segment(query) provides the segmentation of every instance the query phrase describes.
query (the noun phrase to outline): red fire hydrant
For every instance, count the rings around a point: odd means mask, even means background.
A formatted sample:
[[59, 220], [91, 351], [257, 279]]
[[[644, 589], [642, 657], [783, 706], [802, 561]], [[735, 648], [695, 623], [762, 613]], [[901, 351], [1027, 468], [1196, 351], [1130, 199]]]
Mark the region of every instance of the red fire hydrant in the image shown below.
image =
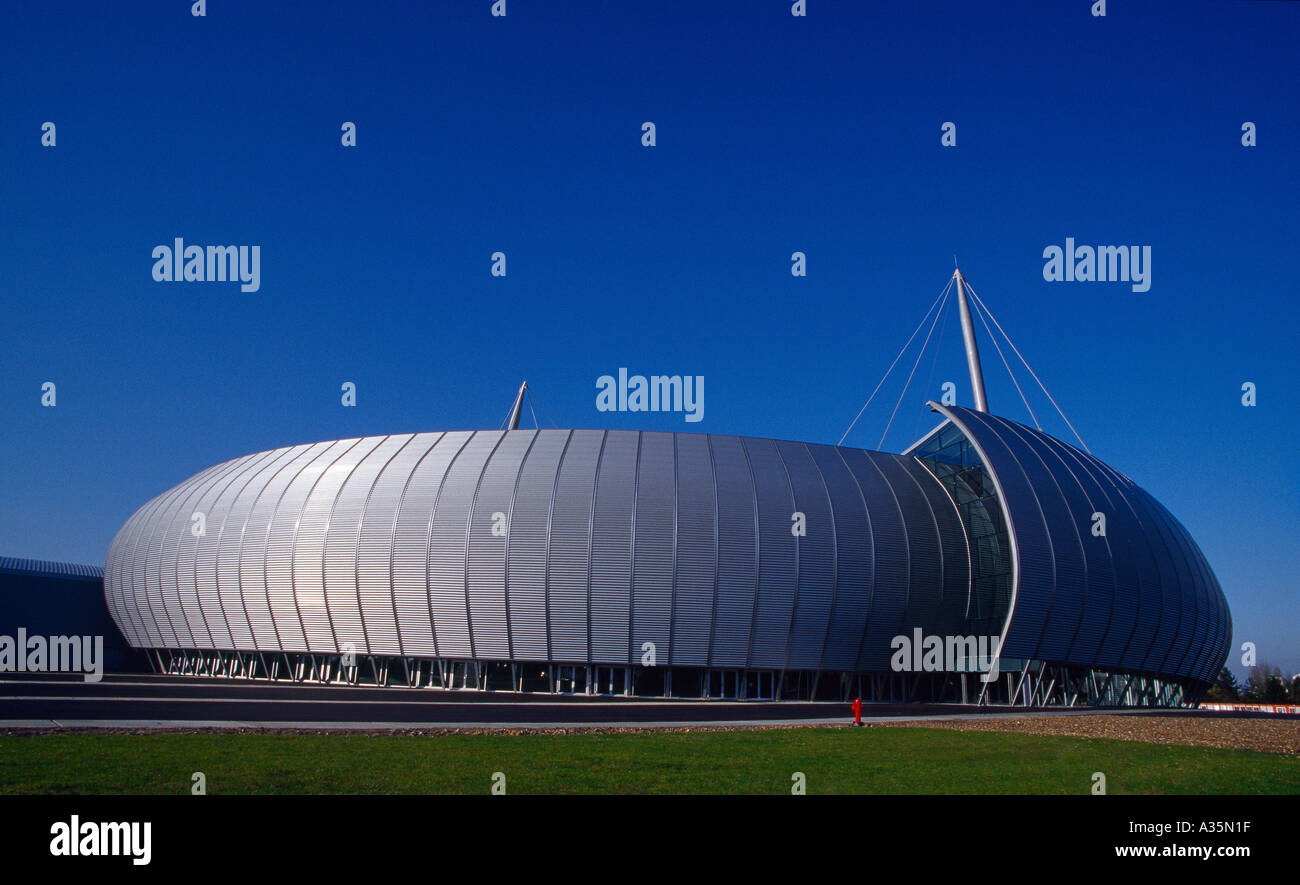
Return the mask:
[[862, 703], [860, 697], [854, 699], [851, 706], [854, 716], [854, 726], [859, 728], [862, 724], [861, 719]]

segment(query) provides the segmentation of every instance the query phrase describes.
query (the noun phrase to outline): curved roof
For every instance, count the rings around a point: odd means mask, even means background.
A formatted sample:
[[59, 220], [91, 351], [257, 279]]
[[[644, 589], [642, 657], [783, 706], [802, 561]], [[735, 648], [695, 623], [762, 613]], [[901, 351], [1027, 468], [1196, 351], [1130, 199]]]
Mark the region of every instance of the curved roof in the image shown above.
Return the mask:
[[[1184, 527], [1163, 506], [1130, 479], [1094, 457], [1035, 429], [983, 412], [930, 403], [971, 439], [998, 485], [1012, 539], [1015, 581], [1013, 603], [1002, 647], [1004, 656], [1083, 664], [1108, 669], [1125, 669], [1213, 681], [1226, 658], [1232, 625], [1225, 598], [1205, 558]], [[1097, 512], [1105, 515], [1105, 534], [1094, 533]]]
[[[464, 659], [626, 664], [639, 662], [644, 642], [653, 642], [660, 665], [772, 669], [889, 670], [891, 638], [918, 629], [929, 635], [961, 636], [994, 631], [1005, 617], [1003, 656], [1213, 681], [1226, 655], [1231, 626], [1225, 600], [1206, 561], [1183, 527], [1152, 497], [1104, 463], [1039, 431], [984, 413], [932, 404], [979, 452], [1007, 526], [991, 540], [988, 506], [977, 519], [922, 458], [800, 442], [689, 433], [580, 430], [468, 431], [367, 437], [280, 448], [218, 464], [146, 503], [118, 532], [106, 560], [105, 585], [111, 612], [131, 644], [143, 647], [367, 654]], [[986, 595], [990, 561], [1001, 568], [1007, 595]], [[1106, 533], [1093, 535], [1095, 513], [1105, 514]], [[795, 532], [794, 514], [803, 514], [804, 534]]]
[[[348, 643], [360, 654], [626, 664], [640, 661], [643, 642], [655, 642], [657, 661], [665, 665], [789, 669], [888, 669], [891, 638], [903, 632], [959, 633], [970, 593], [969, 556], [960, 517], [945, 488], [918, 460], [900, 455], [758, 438], [683, 433], [579, 430], [521, 430], [409, 434], [323, 442], [258, 453], [216, 465], [145, 504], [120, 530], [110, 549], [105, 572], [113, 614], [133, 644], [150, 647], [338, 652]], [[804, 515], [805, 534], [792, 532], [796, 511]], [[203, 513], [203, 535], [193, 534], [196, 513]]]
[[103, 569], [99, 566], [64, 562], [0, 556], [0, 573], [35, 576], [94, 580], [103, 579]]

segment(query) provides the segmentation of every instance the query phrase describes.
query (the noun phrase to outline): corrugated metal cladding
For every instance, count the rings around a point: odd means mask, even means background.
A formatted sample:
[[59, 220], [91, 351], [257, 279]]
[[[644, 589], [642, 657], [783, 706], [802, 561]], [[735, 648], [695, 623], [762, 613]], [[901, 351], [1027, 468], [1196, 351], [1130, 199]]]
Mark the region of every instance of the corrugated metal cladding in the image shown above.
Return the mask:
[[[645, 643], [654, 643], [658, 665], [806, 669], [888, 669], [891, 637], [919, 628], [927, 633], [958, 632], [970, 597], [970, 556], [959, 513], [942, 485], [915, 459], [898, 455], [765, 439], [663, 432], [524, 430], [434, 433], [340, 440], [258, 453], [214, 466], [146, 504], [118, 531], [107, 558], [105, 579], [112, 615], [133, 645], [143, 647], [374, 654], [464, 659], [639, 664]], [[794, 513], [804, 514], [806, 534], [792, 534]]]
[[0, 556], [0, 574], [103, 579], [103, 570], [100, 566], [3, 556]]
[[0, 556], [0, 636], [16, 637], [19, 630], [25, 630], [28, 636], [103, 637], [102, 666], [108, 671], [142, 671], [148, 669], [146, 657], [128, 645], [105, 606], [103, 572], [101, 566]]
[[[971, 554], [959, 514], [943, 485], [913, 457], [759, 438], [653, 432], [556, 430], [428, 433], [333, 441], [261, 452], [214, 466], [147, 503], [117, 532], [104, 569], [110, 613], [133, 645], [140, 647], [376, 654], [467, 659], [623, 664], [640, 662], [644, 643], [653, 643], [661, 666], [888, 670], [892, 637], [919, 628], [931, 635], [966, 634]], [[1232, 627], [1226, 601], [1202, 553], [1175, 518], [1131, 480], [1074, 447], [1017, 423], [968, 409], [938, 407], [979, 448], [998, 483], [1017, 555], [1017, 587], [1004, 655], [1213, 681], [1226, 655]], [[1096, 512], [1106, 515], [1106, 535], [1091, 533]], [[791, 533], [795, 512], [804, 514], [806, 535]], [[205, 514], [204, 533], [194, 534], [197, 513]]]
[[[1105, 463], [1046, 434], [999, 417], [963, 408], [937, 406], [984, 454], [987, 469], [997, 478], [1019, 559], [1019, 577], [1009, 630], [1001, 649], [1006, 656], [1148, 672], [1212, 682], [1225, 661], [1231, 636], [1231, 621], [1225, 597], [1203, 554], [1182, 525], [1154, 498]], [[1106, 515], [1105, 535], [1093, 535], [1094, 512]]]

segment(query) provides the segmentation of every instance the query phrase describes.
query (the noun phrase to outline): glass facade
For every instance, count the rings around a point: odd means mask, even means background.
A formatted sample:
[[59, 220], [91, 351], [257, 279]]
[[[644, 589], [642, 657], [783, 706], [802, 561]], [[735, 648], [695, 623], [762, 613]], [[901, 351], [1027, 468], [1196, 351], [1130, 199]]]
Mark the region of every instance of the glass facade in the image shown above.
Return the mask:
[[908, 452], [931, 470], [947, 488], [957, 505], [971, 546], [972, 590], [967, 613], [967, 631], [973, 635], [1000, 635], [1007, 616], [1011, 593], [1011, 555], [1006, 525], [993, 480], [974, 447], [959, 429], [950, 422], [945, 422]]

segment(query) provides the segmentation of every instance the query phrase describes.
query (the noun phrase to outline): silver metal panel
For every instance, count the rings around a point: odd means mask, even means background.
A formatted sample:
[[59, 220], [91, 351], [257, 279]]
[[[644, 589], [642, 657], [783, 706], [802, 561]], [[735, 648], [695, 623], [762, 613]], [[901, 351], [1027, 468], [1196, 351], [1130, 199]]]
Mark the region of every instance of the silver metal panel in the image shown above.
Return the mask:
[[717, 491], [717, 592], [714, 605], [708, 665], [715, 667], [744, 667], [747, 663], [757, 595], [758, 517], [752, 475], [741, 438], [731, 436], [708, 436]]
[[126, 609], [120, 604], [124, 599], [121, 586], [117, 579], [117, 570], [120, 566], [123, 550], [123, 542], [132, 520], [130, 518], [118, 529], [110, 543], [103, 570], [104, 599], [111, 616], [131, 646], [137, 646], [138, 640], [133, 635], [132, 625]]
[[[474, 433], [448, 433], [414, 469], [405, 488], [394, 531], [391, 574], [393, 599], [402, 649], [406, 656], [470, 657], [470, 643], [464, 589], [467, 513], [481, 462], [487, 451]], [[456, 470], [459, 459], [472, 444], [471, 463], [476, 453], [480, 463]]]
[[[512, 491], [513, 504], [510, 511], [506, 579], [510, 647], [513, 660], [543, 662], [549, 660], [547, 613], [547, 549], [558, 471], [571, 432], [560, 430], [542, 430], [537, 433], [520, 470], [516, 487]], [[585, 608], [585, 549], [586, 527], [583, 521], [583, 580], [582, 599]]]
[[675, 434], [677, 507], [675, 573], [670, 665], [700, 667], [707, 666], [717, 578], [717, 489], [714, 482], [712, 461], [708, 436], [693, 434]]
[[1214, 606], [1210, 594], [1210, 583], [1204, 571], [1201, 559], [1191, 548], [1190, 536], [1182, 525], [1171, 513], [1156, 502], [1160, 506], [1197, 590], [1196, 597], [1193, 601], [1194, 619], [1190, 644], [1179, 665], [1182, 671], [1198, 678], [1203, 668], [1202, 664], [1210, 644], [1210, 624], [1215, 615]]
[[1013, 613], [1001, 649], [1005, 657], [1036, 658], [1046, 629], [1048, 614], [1055, 592], [1055, 559], [1045, 519], [1031, 481], [1005, 442], [978, 413], [953, 407], [948, 410], [960, 418], [960, 423], [967, 431], [978, 434], [978, 441], [991, 462], [988, 466], [998, 478], [1008, 519], [1008, 531], [1014, 535], [1018, 558], [1018, 576]]
[[[468, 606], [466, 573], [467, 565], [469, 518], [482, 473], [489, 458], [505, 434], [500, 431], [478, 431], [473, 434], [446, 470], [435, 508], [430, 536], [428, 562], [428, 603], [441, 656], [447, 658], [470, 658], [475, 656], [472, 631], [472, 613]], [[504, 613], [500, 621], [504, 629]]]
[[111, 586], [113, 595], [118, 601], [117, 605], [118, 613], [117, 622], [124, 635], [133, 646], [148, 646], [150, 642], [136, 599], [133, 579], [134, 557], [136, 538], [156, 498], [141, 507], [121, 528], [111, 545], [109, 555], [106, 559], [105, 574], [106, 586]]
[[139, 613], [135, 605], [131, 579], [132, 556], [134, 549], [134, 537], [142, 518], [143, 507], [127, 520], [114, 538], [105, 565], [105, 584], [117, 602], [115, 620], [130, 644], [134, 646], [147, 645], [147, 639]]
[[[652, 432], [514, 431], [372, 437], [273, 450], [218, 464], [146, 503], [116, 534], [105, 563], [105, 602], [129, 641], [142, 647], [370, 653], [429, 658], [638, 664], [644, 642], [654, 642], [659, 665], [888, 671], [892, 637], [916, 627], [931, 635], [958, 633], [970, 598], [970, 553], [954, 499], [925, 465], [910, 457], [760, 439]], [[955, 425], [972, 438], [997, 481], [1016, 551], [1013, 608], [1004, 654], [1213, 680], [1227, 650], [1231, 619], [1216, 578], [1184, 527], [1155, 500], [1109, 466], [1035, 430], [970, 410], [944, 408]], [[207, 533], [197, 539], [188, 530], [195, 510], [207, 514]], [[1091, 536], [1091, 513], [1107, 513], [1107, 536]], [[794, 512], [804, 513], [807, 535], [791, 534]]]
[[234, 496], [220, 530], [217, 546], [216, 577], [219, 601], [226, 616], [235, 649], [254, 650], [258, 647], [248, 612], [248, 596], [257, 593], [264, 597], [264, 583], [260, 577], [244, 591], [242, 562], [246, 543], [257, 544], [261, 539], [248, 534], [248, 521], [254, 505], [270, 481], [310, 447], [304, 445], [279, 449], [266, 461], [248, 465], [232, 486]]
[[794, 539], [797, 550], [797, 590], [790, 631], [786, 669], [816, 670], [823, 657], [826, 637], [829, 629], [831, 609], [836, 590], [836, 520], [823, 478], [805, 444], [782, 441], [777, 447], [785, 466], [793, 494], [793, 510], [804, 515], [804, 534]]
[[924, 633], [936, 624], [941, 601], [943, 564], [936, 520], [927, 500], [910, 469], [911, 459], [872, 452], [872, 460], [888, 482], [900, 506], [906, 527], [909, 582], [905, 601], [900, 633], [910, 635], [918, 627]]
[[652, 644], [656, 666], [666, 665], [671, 661], [673, 651], [670, 643], [676, 554], [676, 496], [674, 435], [669, 432], [642, 432], [636, 484], [634, 551], [630, 639], [632, 660], [639, 662], [644, 659]]
[[336, 514], [339, 495], [357, 465], [384, 440], [380, 436], [358, 439], [318, 476], [301, 510], [292, 548], [291, 573], [294, 595], [302, 620], [308, 650], [314, 653], [337, 653], [341, 651], [335, 636], [335, 628], [328, 605], [325, 573], [326, 559], [326, 538]]
[[1134, 641], [1154, 614], [1147, 604], [1149, 590], [1143, 584], [1144, 570], [1139, 568], [1139, 561], [1150, 552], [1140, 536], [1141, 529], [1125, 496], [1115, 486], [1109, 474], [1090, 458], [1067, 445], [1065, 449], [1098, 484], [1106, 499], [1107, 537], [1113, 557], [1116, 593], [1110, 628], [1098, 656], [1099, 660], [1113, 661], [1116, 667], [1138, 666], [1142, 659], [1133, 651]]
[[118, 530], [110, 543], [104, 566], [104, 578], [105, 600], [111, 616], [131, 646], [136, 647], [139, 643], [139, 637], [135, 627], [134, 616], [125, 604], [125, 586], [121, 579], [120, 573], [125, 556], [125, 545], [134, 517], [130, 517]]
[[942, 573], [941, 593], [933, 624], [927, 628], [930, 633], [943, 636], [967, 635], [966, 618], [972, 593], [970, 554], [963, 523], [954, 501], [942, 483], [923, 465], [909, 457], [901, 465], [909, 472], [926, 499], [938, 533], [939, 562]]
[[856, 481], [837, 449], [826, 445], [809, 445], [808, 448], [824, 479], [833, 510], [836, 533], [836, 575], [835, 594], [825, 642], [825, 651], [819, 666], [826, 669], [849, 670], [856, 668], [858, 651], [865, 631], [874, 580], [874, 552], [872, 532], [864, 498]]
[[1138, 620], [1122, 659], [1126, 668], [1145, 670], [1156, 646], [1165, 612], [1162, 575], [1156, 560], [1158, 545], [1153, 545], [1151, 535], [1154, 530], [1143, 507], [1133, 500], [1131, 491], [1118, 475], [1101, 461], [1095, 461], [1095, 467], [1108, 478], [1112, 491], [1123, 501], [1133, 556], [1133, 567], [1138, 577], [1138, 586], [1141, 593]]
[[[537, 434], [536, 430], [516, 430], [504, 433], [481, 472], [473, 498], [465, 589], [472, 631], [474, 655], [479, 658], [493, 660], [515, 660], [510, 643], [510, 627], [506, 599], [507, 549], [513, 524], [512, 507], [515, 489], [523, 462]], [[494, 523], [500, 526], [499, 533], [494, 533]]]
[[1158, 515], [1152, 512], [1147, 501], [1132, 488], [1127, 488], [1130, 499], [1141, 514], [1143, 524], [1147, 532], [1146, 539], [1150, 545], [1160, 576], [1162, 616], [1155, 640], [1143, 666], [1145, 670], [1156, 671], [1161, 668], [1177, 641], [1182, 614], [1180, 584], [1178, 571], [1173, 562], [1173, 553], [1170, 549], [1161, 529]]
[[742, 438], [753, 473], [757, 502], [759, 538], [759, 586], [749, 656], [749, 667], [781, 669], [787, 659], [790, 632], [798, 583], [797, 545], [791, 530], [795, 508], [788, 475], [774, 440]]
[[[1077, 525], [1080, 518], [1090, 521], [1090, 515], [1072, 511], [1059, 482], [1037, 449], [1026, 441], [1028, 427], [1023, 435], [1009, 422], [995, 416], [987, 416], [988, 425], [996, 430], [1021, 465], [1034, 488], [1050, 534], [1055, 566], [1055, 590], [1038, 656], [1054, 663], [1072, 660], [1071, 649], [1081, 625], [1090, 615], [1085, 611], [1086, 583], [1084, 551]], [[1099, 624], [1090, 639], [1097, 639], [1103, 626]], [[1091, 661], [1095, 655], [1095, 645], [1086, 659]]]
[[[215, 587], [207, 594], [209, 605], [204, 607], [196, 579], [200, 549], [205, 547], [215, 553], [215, 537], [220, 524], [220, 516], [211, 512], [213, 505], [232, 477], [237, 476], [249, 460], [257, 460], [257, 455], [226, 461], [217, 472], [199, 488], [189, 519], [182, 510], [179, 525], [174, 526], [176, 549], [170, 559], [173, 577], [182, 612], [188, 624], [196, 648], [209, 650], [229, 647], [229, 632], [216, 598]], [[197, 526], [192, 521], [192, 514], [203, 514], [203, 535], [194, 535]]]
[[1160, 516], [1151, 508], [1149, 499], [1136, 487], [1117, 477], [1117, 482], [1123, 485], [1126, 495], [1140, 514], [1161, 579], [1161, 620], [1154, 643], [1143, 665], [1144, 669], [1161, 672], [1179, 640], [1182, 615], [1181, 601], [1183, 580], [1174, 561], [1175, 552], [1164, 530]]
[[1134, 497], [1141, 502], [1151, 519], [1164, 546], [1166, 557], [1175, 576], [1172, 586], [1178, 589], [1172, 601], [1176, 618], [1173, 639], [1153, 669], [1158, 672], [1183, 674], [1187, 672], [1184, 662], [1195, 636], [1198, 581], [1194, 579], [1176, 531], [1172, 526], [1168, 512], [1147, 493], [1135, 485], [1129, 484]]
[[150, 603], [146, 580], [149, 542], [155, 526], [156, 512], [175, 496], [175, 490], [170, 490], [151, 501], [146, 515], [142, 518], [132, 541], [131, 566], [131, 597], [143, 631], [153, 647], [165, 646], [157, 616]]
[[[305, 519], [309, 524], [323, 521], [328, 512], [328, 502], [320, 502], [309, 512], [309, 499], [318, 482], [358, 441], [354, 439], [332, 442], [298, 470], [293, 479], [282, 491], [267, 530], [265, 569], [267, 598], [281, 650], [296, 652], [311, 651], [307, 643], [302, 608], [304, 604], [328, 630], [319, 576], [312, 587], [309, 579], [300, 593], [294, 582], [293, 566], [297, 533]], [[316, 550], [315, 560], [319, 562], [321, 552]]]
[[858, 668], [880, 671], [890, 669], [891, 639], [901, 633], [903, 612], [910, 584], [907, 529], [896, 496], [873, 460], [875, 453], [840, 448], [839, 453], [853, 476], [864, 498], [873, 536], [873, 586], [864, 634], [859, 639]]
[[630, 658], [631, 580], [636, 467], [639, 450], [640, 434], [628, 431], [607, 431], [598, 469], [592, 532], [590, 573], [590, 654], [592, 662], [626, 664]]
[[[1106, 534], [1098, 536], [1093, 535], [1091, 515], [1079, 522], [1079, 532], [1084, 544], [1089, 593], [1085, 610], [1105, 616], [1096, 647], [1086, 654], [1102, 669], [1114, 669], [1120, 667], [1122, 650], [1136, 622], [1137, 606], [1137, 577], [1131, 565], [1131, 552], [1127, 538], [1122, 534], [1114, 538], [1110, 529], [1115, 518], [1116, 503], [1086, 462], [1077, 456], [1077, 451], [1044, 434], [1040, 439], [1045, 451], [1055, 456], [1074, 482], [1087, 513], [1103, 513], [1108, 521]], [[1071, 506], [1072, 511], [1081, 512], [1077, 502]]]
[[[1226, 603], [1201, 552], [1183, 526], [1153, 497], [1108, 465], [1038, 431], [1002, 419], [974, 414], [964, 409], [946, 409], [967, 423], [981, 445], [996, 452], [991, 467], [1005, 482], [1023, 464], [1036, 500], [1043, 505], [1060, 582], [1041, 651], [1030, 656], [1059, 660], [1058, 639], [1073, 625], [1074, 634], [1063, 659], [1071, 663], [1136, 670], [1210, 681], [1217, 675], [1218, 650], [1226, 647]], [[1107, 513], [1106, 537], [1092, 537], [1091, 522], [1078, 514], [1091, 508]], [[1022, 579], [1013, 622], [1022, 616], [1023, 605], [1038, 596], [1037, 583]], [[1006, 494], [1013, 520], [1022, 520], [1027, 500]], [[1069, 606], [1068, 589], [1080, 582], [1085, 589], [1077, 612]], [[1072, 575], [1072, 540], [1083, 554], [1078, 580]], [[1006, 438], [1006, 448], [999, 448], [994, 439]], [[1007, 654], [1015, 654], [1008, 641]]]
[[357, 577], [359, 604], [369, 647], [376, 654], [403, 655], [395, 609], [394, 573], [396, 568], [402, 568], [406, 587], [417, 582], [423, 597], [427, 529], [427, 512], [422, 523], [419, 512], [408, 512], [406, 523], [402, 527], [402, 555], [400, 564], [396, 563], [398, 515], [414, 470], [437, 449], [445, 450], [444, 445], [456, 451], [469, 435], [461, 433], [456, 440], [446, 440], [444, 433], [417, 434], [403, 446], [382, 469], [369, 492], [363, 513], [357, 557]]
[[[1209, 597], [1210, 585], [1202, 570], [1199, 558], [1191, 549], [1192, 541], [1185, 527], [1159, 502], [1152, 498], [1153, 505], [1158, 508], [1180, 553], [1179, 562], [1184, 566], [1196, 591], [1192, 599], [1185, 601], [1184, 631], [1189, 637], [1189, 645], [1181, 657], [1177, 666], [1180, 672], [1191, 674], [1200, 673], [1199, 660], [1204, 657], [1204, 650], [1208, 644], [1209, 621], [1212, 604]], [[1191, 629], [1187, 629], [1188, 619], [1187, 611], [1191, 616]]]
[[334, 503], [324, 541], [322, 574], [327, 612], [340, 653], [350, 651], [359, 655], [370, 654], [370, 647], [361, 610], [358, 576], [360, 560], [360, 535], [367, 504], [372, 490], [383, 468], [414, 438], [409, 434], [367, 440], [372, 445], [343, 482]]
[[[1198, 671], [1197, 662], [1203, 656], [1207, 641], [1210, 602], [1207, 597], [1208, 583], [1204, 578], [1197, 559], [1188, 546], [1190, 539], [1184, 528], [1160, 502], [1154, 502], [1164, 517], [1180, 554], [1180, 562], [1185, 566], [1195, 592], [1190, 600], [1184, 601], [1184, 632], [1189, 638], [1188, 646], [1181, 656], [1177, 665], [1180, 672], [1191, 674]], [[1190, 613], [1191, 630], [1187, 628]]]
[[168, 493], [164, 493], [148, 501], [133, 518], [134, 526], [125, 541], [127, 553], [122, 558], [122, 567], [125, 604], [133, 615], [135, 628], [144, 643], [150, 646], [161, 646], [160, 634], [147, 602], [144, 583], [145, 557], [141, 543], [151, 525], [152, 512], [163, 503]]
[[1054, 662], [1067, 660], [1070, 646], [1077, 626], [1083, 616], [1083, 555], [1080, 542], [1074, 530], [1073, 518], [1053, 477], [1036, 453], [1012, 430], [995, 417], [987, 416], [984, 420], [989, 430], [998, 434], [1026, 476], [1035, 496], [1047, 528], [1048, 548], [1054, 571], [1054, 576], [1045, 624], [1035, 657]]
[[158, 536], [170, 510], [183, 495], [187, 487], [183, 485], [170, 490], [151, 516], [137, 540], [137, 556], [142, 566], [141, 582], [137, 594], [145, 619], [145, 625], [151, 636], [165, 646], [182, 647], [172, 627], [159, 591], [158, 578], [160, 551]]
[[192, 555], [192, 566], [190, 580], [198, 597], [201, 610], [211, 635], [214, 648], [220, 650], [233, 650], [237, 648], [231, 632], [230, 622], [221, 601], [217, 579], [217, 565], [220, 543], [231, 505], [242, 484], [257, 466], [273, 460], [277, 453], [273, 450], [236, 459], [237, 469], [229, 473], [219, 486], [214, 487], [212, 496], [202, 503], [207, 520], [206, 531], [203, 537], [197, 539]]
[[[1065, 660], [1096, 662], [1112, 614], [1113, 602], [1113, 585], [1108, 579], [1109, 548], [1105, 538], [1092, 535], [1091, 515], [1095, 510], [1074, 473], [1048, 444], [1046, 437], [1027, 433], [1027, 429], [1002, 421], [1008, 430], [1017, 433], [1032, 450], [1052, 478], [1061, 498], [1064, 516], [1059, 523], [1053, 523], [1060, 549], [1074, 551], [1069, 539], [1074, 538], [1080, 557], [1077, 566], [1080, 574], [1079, 595], [1079, 612], [1073, 623], [1073, 635], [1067, 648]], [[1058, 569], [1058, 581], [1069, 572], [1063, 564]]]
[[189, 534], [190, 520], [204, 491], [215, 481], [219, 480], [229, 468], [229, 463], [223, 463], [206, 472], [202, 478], [193, 478], [185, 483], [186, 491], [178, 500], [176, 508], [159, 522], [157, 538], [159, 546], [158, 575], [160, 593], [178, 641], [191, 648], [211, 648], [211, 640], [198, 609], [196, 596], [190, 595], [189, 606], [177, 581], [177, 556], [184, 536]]
[[195, 485], [220, 472], [219, 465], [209, 468], [172, 490], [166, 502], [154, 512], [145, 543], [145, 587], [147, 603], [162, 636], [172, 647], [193, 648], [193, 641], [176, 597], [174, 585], [175, 562], [168, 563], [167, 575], [164, 579], [164, 561], [174, 548], [174, 543], [169, 547], [167, 543], [168, 530], [174, 523], [178, 514], [194, 494]]
[[[301, 452], [270, 477], [269, 481], [258, 492], [245, 525], [243, 541], [240, 548], [239, 569], [241, 591], [257, 651], [285, 651], [277, 630], [277, 622], [273, 615], [270, 598], [270, 583], [267, 566], [272, 524], [284, 493], [300, 472], [331, 447], [332, 442], [315, 443]], [[284, 580], [287, 583], [287, 568]]]
[[[209, 478], [220, 473], [222, 465], [216, 465], [205, 470], [173, 489], [165, 501], [152, 515], [147, 536], [142, 536], [145, 544], [145, 589], [147, 603], [162, 636], [169, 637], [173, 647], [189, 648], [193, 646], [193, 641], [175, 593], [174, 583], [175, 565], [174, 560], [164, 564], [175, 548], [167, 544], [168, 531], [174, 523], [177, 514], [194, 494], [196, 484], [202, 484]], [[187, 510], [184, 515], [187, 520], [189, 515]]]
[[1130, 541], [1131, 571], [1135, 574], [1139, 595], [1135, 625], [1121, 658], [1124, 668], [1143, 669], [1155, 639], [1163, 612], [1161, 600], [1160, 578], [1147, 535], [1148, 529], [1139, 519], [1138, 512], [1123, 489], [1119, 487], [1104, 466], [1098, 465], [1102, 473], [1110, 479], [1110, 489], [1121, 505], [1119, 509], [1127, 532], [1126, 537]]
[[597, 465], [604, 440], [604, 432], [592, 430], [572, 430], [569, 435], [555, 482], [554, 503], [550, 519], [546, 581], [548, 589], [547, 606], [549, 657], [556, 662], [579, 663], [589, 662], [589, 569], [591, 557], [590, 542], [593, 526], [592, 515]]

